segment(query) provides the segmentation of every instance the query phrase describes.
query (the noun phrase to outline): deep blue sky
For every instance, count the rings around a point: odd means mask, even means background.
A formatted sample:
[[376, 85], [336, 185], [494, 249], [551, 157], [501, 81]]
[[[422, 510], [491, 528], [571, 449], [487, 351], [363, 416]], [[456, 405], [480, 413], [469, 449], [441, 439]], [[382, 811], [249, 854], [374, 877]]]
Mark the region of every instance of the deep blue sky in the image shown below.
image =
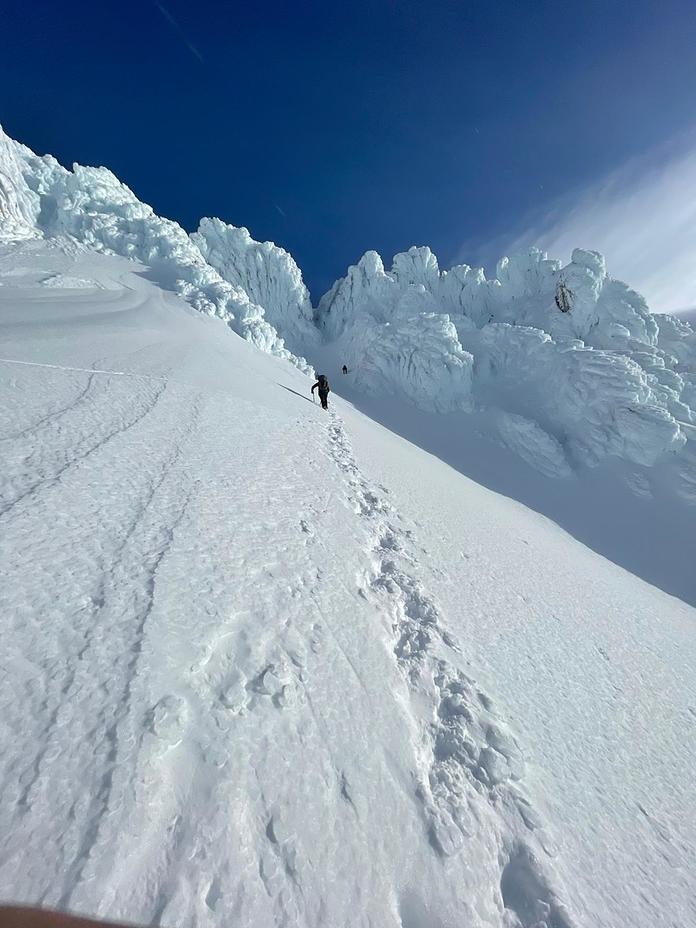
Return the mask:
[[298, 261], [315, 298], [368, 248], [376, 248], [386, 259], [412, 244], [430, 244], [447, 267], [465, 241], [487, 241], [517, 222], [527, 211], [588, 182], [696, 122], [696, 4], [691, 0], [636, 0], [501, 2], [378, 0], [371, 2], [216, 2], [177, 0], [123, 2], [3, 0], [0, 30], [0, 120], [8, 133], [41, 153], [51, 152], [63, 163], [105, 164], [160, 213], [193, 230], [202, 215], [215, 215], [286, 247]]

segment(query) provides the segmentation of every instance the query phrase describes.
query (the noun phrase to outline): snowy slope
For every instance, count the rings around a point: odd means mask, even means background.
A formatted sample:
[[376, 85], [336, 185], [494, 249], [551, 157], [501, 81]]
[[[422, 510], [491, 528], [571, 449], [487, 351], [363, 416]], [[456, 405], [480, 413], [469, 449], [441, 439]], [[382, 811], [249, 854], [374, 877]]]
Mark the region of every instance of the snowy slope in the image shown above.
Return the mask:
[[2, 501], [0, 507], [4, 670], [0, 682], [0, 897], [141, 922], [186, 926], [468, 926], [472, 928], [686, 925], [696, 922], [696, 829], [692, 787], [695, 759], [694, 611], [582, 546], [547, 519], [481, 486], [373, 422], [335, 394], [330, 415], [310, 403], [307, 378], [288, 361], [259, 353], [218, 320], [199, 313], [153, 282], [150, 267], [32, 238], [0, 251]]

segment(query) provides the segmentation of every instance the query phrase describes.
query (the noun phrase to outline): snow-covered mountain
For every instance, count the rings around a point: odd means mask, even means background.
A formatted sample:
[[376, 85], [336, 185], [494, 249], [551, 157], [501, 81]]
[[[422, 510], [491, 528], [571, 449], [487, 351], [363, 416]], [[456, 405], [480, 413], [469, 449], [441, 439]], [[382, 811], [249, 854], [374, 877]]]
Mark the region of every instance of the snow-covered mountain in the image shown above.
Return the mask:
[[[501, 264], [495, 282], [465, 267], [442, 273], [427, 248], [397, 256], [389, 274], [371, 252], [313, 310], [299, 271], [287, 252], [217, 220], [203, 220], [196, 234], [158, 217], [105, 169], [64, 168], [0, 137], [0, 594], [4, 619], [0, 706], [0, 898], [137, 922], [181, 926], [447, 928], [624, 928], [696, 924], [694, 769], [696, 708], [694, 608], [639, 579], [637, 573], [693, 602], [693, 334], [686, 325], [649, 314], [638, 296], [607, 277], [600, 257], [578, 251], [566, 270], [536, 254]], [[304, 356], [337, 372], [329, 415], [310, 403]], [[561, 280], [573, 296], [569, 314], [555, 307]]]
[[[448, 412], [491, 409], [492, 435], [549, 474], [563, 476], [580, 466], [593, 466], [610, 456], [645, 467], [679, 456], [677, 490], [696, 503], [692, 455], [683, 453], [696, 418], [696, 333], [674, 317], [651, 315], [642, 297], [608, 275], [602, 257], [578, 248], [566, 268], [537, 251], [499, 262], [495, 279], [487, 280], [482, 270], [461, 265], [443, 273], [429, 248], [413, 248], [396, 256], [388, 273], [377, 253], [369, 252], [321, 299], [316, 314], [317, 327], [350, 368], [352, 387], [360, 392], [401, 396], [425, 411]], [[64, 236], [99, 251], [139, 259], [149, 266], [160, 285], [171, 287], [201, 311], [219, 316], [259, 348], [285, 357], [286, 343], [295, 355], [315, 362], [323, 357], [308, 292], [293, 258], [274, 244], [253, 242], [247, 230], [206, 218], [191, 237], [174, 222], [159, 218], [107, 170], [75, 166], [71, 173], [49, 157], [39, 158], [24, 147], [0, 135], [0, 156], [4, 178], [1, 211], [6, 239], [23, 235]], [[570, 311], [560, 312], [555, 300], [560, 284], [567, 288]]]
[[[651, 314], [642, 297], [608, 274], [601, 255], [577, 249], [566, 267], [538, 252], [499, 261], [495, 279], [465, 265], [442, 271], [429, 248], [414, 248], [396, 256], [388, 272], [376, 252], [369, 252], [322, 297], [314, 311], [299, 268], [289, 254], [271, 243], [255, 243], [247, 230], [206, 218], [190, 236], [178, 224], [159, 217], [105, 168], [62, 168], [50, 155], [42, 158], [0, 133], [0, 233], [7, 241], [35, 238], [142, 261], [150, 279], [187, 300], [196, 310], [219, 317], [257, 348], [292, 361], [300, 370], [326, 369], [336, 388], [364, 410], [469, 475], [544, 512], [592, 547], [647, 579], [694, 602], [696, 594], [689, 564], [696, 534], [696, 332], [675, 317]], [[350, 371], [344, 379], [337, 374], [344, 362]]]

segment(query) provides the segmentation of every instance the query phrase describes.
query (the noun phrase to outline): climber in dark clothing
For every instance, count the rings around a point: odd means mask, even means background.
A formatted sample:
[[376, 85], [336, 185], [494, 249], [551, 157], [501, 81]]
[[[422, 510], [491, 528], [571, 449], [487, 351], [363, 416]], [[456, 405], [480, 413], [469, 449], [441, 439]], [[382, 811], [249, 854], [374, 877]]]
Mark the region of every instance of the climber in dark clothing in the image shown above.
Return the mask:
[[346, 365], [344, 364], [342, 368], [342, 371], [343, 375], [347, 375], [348, 371], [348, 369]]
[[318, 389], [318, 392], [321, 403], [322, 409], [328, 409], [328, 395], [330, 391], [330, 387], [326, 375], [322, 374], [317, 375], [317, 382], [312, 386], [311, 391], [313, 395], [315, 389]]

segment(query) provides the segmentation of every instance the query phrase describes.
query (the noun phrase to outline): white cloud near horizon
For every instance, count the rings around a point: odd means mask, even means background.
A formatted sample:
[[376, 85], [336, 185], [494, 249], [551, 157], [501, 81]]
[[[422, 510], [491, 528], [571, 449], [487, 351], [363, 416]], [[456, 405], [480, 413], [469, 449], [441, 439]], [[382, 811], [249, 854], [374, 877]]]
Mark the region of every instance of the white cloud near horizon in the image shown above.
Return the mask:
[[489, 255], [496, 244], [500, 255], [524, 251], [535, 245], [548, 252], [549, 256], [568, 261], [575, 246], [595, 250], [605, 254], [609, 273], [644, 295], [652, 311], [677, 313], [696, 308], [696, 140], [692, 136], [686, 144], [684, 139], [644, 158], [632, 161], [583, 191], [563, 198], [527, 222], [524, 230], [490, 243], [485, 250]]

